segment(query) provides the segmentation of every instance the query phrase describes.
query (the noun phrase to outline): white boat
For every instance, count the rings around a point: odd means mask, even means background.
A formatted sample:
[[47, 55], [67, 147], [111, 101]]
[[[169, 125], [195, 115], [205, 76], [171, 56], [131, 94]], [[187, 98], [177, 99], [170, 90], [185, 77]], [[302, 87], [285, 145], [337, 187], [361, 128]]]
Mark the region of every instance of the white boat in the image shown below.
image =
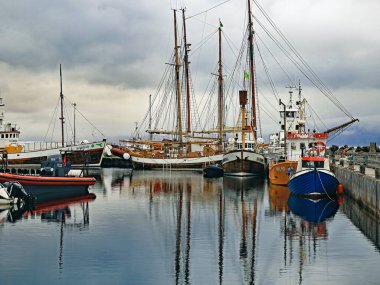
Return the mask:
[[[7, 164], [9, 168], [12, 167], [16, 168], [21, 167], [35, 166], [36, 167], [40, 166], [43, 161], [46, 161], [48, 156], [57, 155], [64, 153], [68, 154], [66, 159], [70, 160], [72, 167], [81, 167], [85, 164], [90, 167], [97, 167], [101, 165], [104, 149], [106, 144], [106, 140], [91, 142], [85, 140], [79, 143], [74, 143], [70, 144], [64, 141], [64, 136], [62, 131], [62, 142], [19, 142], [20, 132], [18, 127], [14, 124], [4, 122], [5, 106], [3, 102], [3, 98], [0, 97], [0, 160], [7, 160]], [[61, 110], [63, 107], [63, 99], [62, 88], [61, 91]], [[61, 115], [61, 123], [64, 124], [63, 115]]]

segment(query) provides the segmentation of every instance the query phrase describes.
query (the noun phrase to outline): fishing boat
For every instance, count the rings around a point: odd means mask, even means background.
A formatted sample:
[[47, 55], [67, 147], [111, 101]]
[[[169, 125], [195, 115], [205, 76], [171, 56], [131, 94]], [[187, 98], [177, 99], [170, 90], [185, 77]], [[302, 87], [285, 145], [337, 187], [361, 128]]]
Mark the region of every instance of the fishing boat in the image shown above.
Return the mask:
[[37, 167], [51, 155], [57, 155], [63, 152], [68, 153], [68, 158], [71, 162], [73, 167], [77, 168], [82, 167], [84, 163], [91, 167], [97, 167], [101, 165], [103, 154], [102, 156], [106, 144], [106, 140], [97, 141], [91, 142], [84, 140], [79, 143], [74, 139], [74, 142], [70, 143], [64, 141], [64, 124], [65, 120], [63, 114], [63, 103], [64, 97], [62, 91], [62, 72], [60, 67], [61, 90], [60, 94], [61, 114], [60, 118], [61, 122], [62, 136], [62, 142], [20, 142], [19, 140], [21, 132], [17, 125], [4, 122], [5, 105], [3, 102], [3, 98], [0, 98], [0, 158], [3, 160], [7, 160], [7, 165], [10, 167]]
[[296, 173], [291, 176], [289, 181], [288, 186], [292, 194], [296, 195], [317, 196], [323, 195], [332, 196], [336, 195], [339, 182], [335, 176], [329, 169], [329, 159], [319, 156], [305, 156], [307, 157], [300, 157], [297, 167]]
[[[249, 65], [249, 73], [244, 72], [244, 85], [247, 78], [249, 82], [251, 97], [250, 96], [251, 114], [251, 119], [249, 125], [248, 122], [246, 108], [248, 101], [248, 94], [247, 90], [239, 90], [239, 101], [241, 109], [240, 113], [241, 117], [241, 131], [236, 133], [235, 139], [231, 138], [233, 142], [233, 149], [225, 153], [223, 157], [223, 166], [224, 174], [230, 176], [255, 176], [259, 178], [265, 178], [267, 169], [267, 163], [265, 158], [262, 153], [259, 152], [259, 142], [256, 131], [257, 125], [256, 96], [253, 51], [253, 32], [251, 14], [250, 1], [248, 1], [248, 43]], [[246, 135], [248, 135], [248, 139], [246, 142]]]
[[284, 108], [279, 112], [282, 119], [280, 132], [270, 136], [270, 142], [268, 147], [269, 175], [270, 183], [278, 185], [288, 185], [291, 176], [298, 170], [298, 162], [302, 157], [307, 156], [311, 153], [322, 158], [326, 155], [326, 149], [327, 141], [331, 134], [341, 131], [348, 126], [357, 121], [357, 119], [352, 119], [346, 123], [322, 132], [315, 130], [311, 131], [306, 129], [306, 108], [307, 100], [303, 98], [301, 85], [299, 82], [298, 91], [298, 99], [293, 105], [293, 87], [289, 87], [289, 100], [288, 104], [283, 103], [280, 98], [279, 102]]
[[290, 176], [296, 172], [298, 160], [302, 155], [306, 147], [313, 141], [318, 139], [318, 143], [322, 146], [318, 149], [324, 152], [328, 135], [321, 133], [311, 133], [306, 131], [305, 125], [306, 121], [305, 110], [306, 100], [302, 99], [301, 90], [301, 86], [299, 83], [298, 92], [299, 99], [295, 102], [297, 107], [293, 106], [292, 96], [294, 91], [290, 88], [289, 92], [289, 100], [288, 104], [284, 104], [280, 98], [280, 105], [283, 105], [284, 109], [280, 111], [280, 117], [284, 120], [280, 122], [281, 128], [280, 133], [272, 134], [270, 137], [268, 149], [269, 179], [271, 184], [280, 185], [287, 185], [289, 181]]
[[[161, 90], [162, 84], [160, 86], [153, 100], [154, 106], [150, 95], [149, 100], [149, 109], [139, 129], [136, 125], [136, 135], [134, 139], [120, 140], [123, 145], [122, 149], [129, 154], [134, 169], [202, 169], [208, 165], [217, 163], [222, 161], [221, 142], [221, 135], [217, 138], [194, 138], [193, 133], [193, 124], [192, 116], [196, 113], [190, 109], [194, 104], [190, 102], [191, 97], [190, 90], [188, 53], [189, 49], [186, 36], [185, 9], [182, 10], [183, 20], [183, 60], [180, 62], [177, 28], [177, 11], [174, 9], [174, 54], [171, 58], [170, 62], [174, 62], [168, 68], [161, 82], [169, 82], [166, 86], [171, 86], [166, 90]], [[145, 129], [149, 135], [149, 139], [141, 139], [140, 133], [142, 126], [147, 123], [149, 115], [149, 121], [148, 130]], [[152, 124], [152, 108], [155, 119], [155, 125], [161, 124], [165, 127], [154, 127]], [[184, 78], [183, 84], [186, 89], [186, 94], [182, 94], [180, 78]], [[168, 118], [172, 112], [176, 119]], [[159, 139], [153, 139], [153, 135], [161, 137]], [[180, 66], [185, 67], [181, 74]], [[168, 101], [176, 103], [168, 105]], [[222, 127], [222, 122], [218, 124]]]

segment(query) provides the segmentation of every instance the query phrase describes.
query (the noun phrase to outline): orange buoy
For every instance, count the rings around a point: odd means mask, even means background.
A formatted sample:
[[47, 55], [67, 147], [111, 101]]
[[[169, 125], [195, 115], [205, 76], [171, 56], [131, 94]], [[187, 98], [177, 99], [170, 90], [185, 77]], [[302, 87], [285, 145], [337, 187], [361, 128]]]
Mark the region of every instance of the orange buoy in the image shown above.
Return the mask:
[[337, 190], [338, 194], [343, 194], [344, 192], [344, 188], [342, 184], [338, 184]]

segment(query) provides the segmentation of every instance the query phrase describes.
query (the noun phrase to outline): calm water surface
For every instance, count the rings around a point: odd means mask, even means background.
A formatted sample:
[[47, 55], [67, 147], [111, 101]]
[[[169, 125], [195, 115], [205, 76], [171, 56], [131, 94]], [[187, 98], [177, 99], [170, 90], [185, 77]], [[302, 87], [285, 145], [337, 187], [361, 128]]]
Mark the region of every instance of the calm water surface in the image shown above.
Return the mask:
[[20, 213], [5, 210], [0, 213], [0, 245], [1, 249], [0, 284], [380, 284], [379, 221], [368, 216], [354, 203], [345, 198], [342, 205], [329, 200], [315, 203], [305, 200], [289, 199], [289, 190], [284, 187], [272, 187], [265, 182], [256, 182], [250, 179], [206, 179], [198, 172], [135, 171], [129, 176], [128, 170], [114, 169], [101, 169], [97, 176], [97, 184], [91, 189], [98, 197], [92, 201], [82, 201]]

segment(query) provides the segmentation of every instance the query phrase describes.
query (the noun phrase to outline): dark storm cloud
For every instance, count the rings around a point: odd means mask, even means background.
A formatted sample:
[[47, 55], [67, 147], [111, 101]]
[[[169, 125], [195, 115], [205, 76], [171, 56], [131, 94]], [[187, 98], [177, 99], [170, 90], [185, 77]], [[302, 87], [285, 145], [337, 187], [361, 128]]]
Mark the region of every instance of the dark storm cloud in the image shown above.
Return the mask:
[[[107, 106], [107, 115], [99, 122], [100, 128], [109, 130], [111, 135], [120, 135], [120, 131], [140, 120], [146, 109], [149, 95], [154, 92], [173, 50], [173, 13], [171, 8], [185, 8], [188, 18], [224, 1], [176, 1], [88, 0], [74, 1], [30, 0], [10, 1], [0, 0], [0, 87], [10, 114], [14, 112], [16, 120], [26, 113], [38, 124], [43, 125], [39, 120], [46, 115], [46, 106], [54, 106], [59, 90], [59, 63], [63, 66], [64, 93], [77, 101], [80, 106], [87, 107], [89, 113]], [[377, 14], [380, 9], [380, 2], [373, 0], [360, 1], [346, 0], [329, 1], [295, 0], [271, 1], [259, 1], [272, 19], [323, 81], [354, 115], [366, 115], [363, 123], [369, 126], [375, 111], [366, 105], [366, 100], [360, 100], [360, 109], [355, 104], [357, 94], [376, 104], [380, 86], [377, 73], [380, 68], [380, 19]], [[220, 19], [223, 23], [223, 31], [229, 39], [223, 38], [223, 58], [226, 76], [231, 70], [240, 46], [245, 25], [245, 0], [232, 0], [217, 8], [187, 20], [188, 40], [192, 45], [190, 56], [195, 93], [202, 95], [217, 63], [217, 38], [215, 34], [205, 45], [199, 45], [206, 37], [215, 32]], [[290, 77], [296, 81], [301, 78], [306, 93], [323, 113], [326, 100], [319, 100], [311, 89], [312, 85], [295, 68], [290, 66], [282, 54], [273, 51], [288, 69]], [[289, 81], [279, 68], [268, 59], [268, 68], [280, 94], [286, 94]], [[264, 21], [257, 8], [253, 5], [253, 14]], [[256, 22], [255, 29], [260, 36], [266, 37]], [[258, 67], [258, 79], [265, 78], [263, 70]], [[178, 23], [182, 22], [181, 13], [178, 13]], [[327, 116], [336, 116], [333, 111]], [[270, 99], [276, 107], [276, 100]], [[267, 121], [268, 127], [273, 121]], [[267, 42], [273, 49], [273, 44]]]
[[[106, 84], [119, 84], [125, 81], [126, 85], [143, 87], [151, 84], [147, 78], [152, 78], [143, 66], [138, 70], [133, 66], [142, 62], [146, 67], [149, 60], [157, 56], [155, 47], [164, 44], [160, 40], [162, 30], [152, 23], [165, 23], [158, 13], [154, 13], [154, 4], [148, 9], [142, 3], [138, 4], [134, 1], [110, 1], [106, 2], [98, 1], [21, 1], [16, 4], [8, 2], [3, 4], [0, 14], [2, 21], [0, 32], [0, 61], [16, 67], [26, 68], [33, 72], [56, 69], [60, 62], [68, 68], [88, 69], [82, 75], [90, 82], [98, 82]], [[135, 75], [137, 71], [141, 72], [140, 80]]]

